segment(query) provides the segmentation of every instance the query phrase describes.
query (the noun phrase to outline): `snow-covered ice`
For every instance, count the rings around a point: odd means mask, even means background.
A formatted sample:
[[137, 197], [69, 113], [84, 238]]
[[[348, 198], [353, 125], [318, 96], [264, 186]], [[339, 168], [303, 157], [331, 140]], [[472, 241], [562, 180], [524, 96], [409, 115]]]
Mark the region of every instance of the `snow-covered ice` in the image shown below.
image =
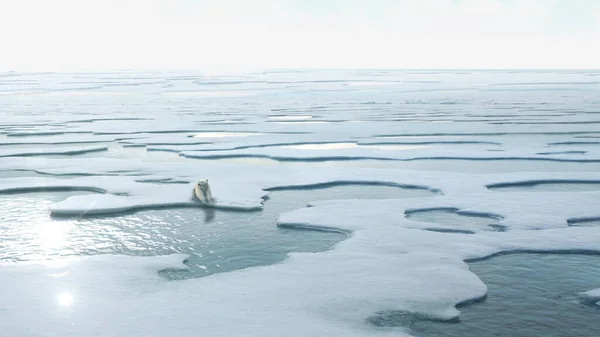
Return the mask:
[[[346, 199], [311, 202], [307, 207], [281, 214], [275, 226], [340, 231], [349, 235], [331, 250], [318, 253], [292, 253], [284, 262], [187, 280], [169, 281], [157, 275], [160, 270], [185, 268], [186, 255], [150, 256], [95, 255], [22, 262], [0, 261], [0, 331], [9, 336], [38, 336], [53, 332], [61, 336], [95, 335], [196, 336], [409, 336], [409, 330], [376, 328], [368, 320], [382, 312], [399, 311], [439, 320], [459, 318], [458, 304], [486, 296], [487, 286], [470, 270], [466, 262], [508, 252], [600, 252], [600, 226], [576, 226], [579, 222], [600, 219], [600, 188], [540, 189], [535, 186], [558, 184], [599, 185], [600, 173], [592, 169], [535, 172], [525, 169], [528, 162], [587, 166], [600, 161], [599, 144], [580, 137], [598, 137], [599, 82], [589, 81], [585, 72], [465, 72], [457, 73], [401, 71], [363, 72], [287, 72], [283, 71], [221, 76], [185, 73], [23, 74], [13, 73], [1, 78], [0, 174], [11, 171], [11, 175], [0, 179], [0, 193], [28, 193], [51, 190], [86, 190], [49, 206], [48, 214], [68, 216], [105, 215], [168, 207], [207, 207], [191, 199], [195, 181], [208, 177], [217, 209], [260, 211], [270, 191], [347, 184], [383, 185], [425, 190], [428, 196], [379, 200]], [[490, 219], [490, 223], [443, 224], [419, 221], [409, 215], [430, 210], [443, 210]], [[524, 169], [505, 173], [472, 173], [467, 168], [471, 162], [515, 161]], [[246, 165], [243, 158], [236, 162], [212, 159], [257, 157], [294, 162], [288, 165]], [[426, 161], [446, 162], [452, 159], [464, 160], [464, 170], [427, 169]], [[165, 160], [150, 161], [125, 150], [164, 151]], [[423, 169], [400, 169], [387, 162], [423, 162]], [[379, 167], [361, 167], [351, 164], [357, 159], [381, 161]], [[599, 289], [580, 294], [585, 300], [598, 301]], [[120, 158], [109, 157], [114, 148], [125, 151]], [[6, 81], [27, 76], [28, 84]], [[24, 112], [23, 97], [30, 102]]]

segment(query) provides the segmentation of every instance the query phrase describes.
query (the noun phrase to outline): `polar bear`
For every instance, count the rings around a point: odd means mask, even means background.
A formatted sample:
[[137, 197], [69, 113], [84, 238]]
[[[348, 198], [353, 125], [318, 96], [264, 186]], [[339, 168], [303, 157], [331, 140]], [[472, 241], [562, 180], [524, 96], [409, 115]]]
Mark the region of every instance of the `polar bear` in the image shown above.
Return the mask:
[[212, 203], [216, 200], [212, 197], [212, 193], [210, 187], [208, 183], [208, 179], [202, 179], [204, 180], [199, 180], [195, 186], [192, 193], [194, 198], [203, 203]]

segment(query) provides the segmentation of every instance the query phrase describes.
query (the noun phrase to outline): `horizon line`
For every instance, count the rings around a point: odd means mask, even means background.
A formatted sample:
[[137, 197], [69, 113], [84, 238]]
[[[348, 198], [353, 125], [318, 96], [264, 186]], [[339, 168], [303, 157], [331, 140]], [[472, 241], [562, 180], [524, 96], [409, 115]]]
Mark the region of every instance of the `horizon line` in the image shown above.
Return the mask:
[[339, 68], [273, 68], [261, 67], [241, 69], [233, 67], [229, 69], [225, 68], [138, 68], [97, 68], [58, 70], [0, 70], [0, 74], [19, 73], [34, 73], [38, 74], [49, 73], [78, 73], [99, 72], [103, 73], [110, 72], [177, 72], [181, 71], [198, 72], [271, 72], [298, 72], [321, 71], [600, 71], [600, 68], [433, 68], [435, 67], [427, 68], [377, 68], [373, 67]]

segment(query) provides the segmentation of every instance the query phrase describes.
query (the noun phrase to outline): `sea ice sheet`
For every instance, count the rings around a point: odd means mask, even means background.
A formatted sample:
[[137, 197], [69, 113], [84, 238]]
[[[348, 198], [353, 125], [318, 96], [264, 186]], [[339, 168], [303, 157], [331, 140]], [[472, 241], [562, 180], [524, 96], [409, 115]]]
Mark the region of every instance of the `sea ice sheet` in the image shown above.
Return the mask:
[[[43, 336], [50, 331], [63, 336], [100, 335], [195, 336], [201, 333], [210, 336], [407, 336], [409, 331], [375, 328], [367, 320], [381, 311], [398, 310], [444, 320], [458, 317], [457, 304], [486, 295], [487, 288], [464, 262], [509, 251], [600, 252], [600, 226], [568, 226], [576, 220], [599, 218], [600, 191], [496, 191], [493, 185], [544, 182], [600, 182], [600, 174], [593, 172], [518, 172], [507, 174], [476, 174], [423, 170], [296, 165], [265, 166], [221, 163], [208, 159], [259, 156], [285, 160], [344, 160], [374, 158], [380, 161], [401, 160], [513, 160], [579, 164], [600, 161], [598, 144], [577, 137], [598, 137], [599, 83], [587, 72], [300, 71], [279, 71], [219, 76], [185, 72], [124, 72], [97, 74], [1, 74], [0, 171], [36, 173], [45, 177], [0, 178], [1, 193], [23, 193], [50, 189], [87, 190], [89, 194], [72, 196], [49, 207], [53, 215], [109, 214], [152, 207], [190, 207], [192, 186], [199, 179], [208, 178], [218, 207], [259, 211], [269, 190], [340, 184], [380, 184], [431, 190], [430, 197], [381, 200], [334, 200], [317, 202], [280, 216], [279, 225], [346, 232], [350, 237], [325, 253], [293, 253], [282, 263], [180, 281], [167, 281], [156, 274], [164, 268], [184, 268], [182, 255], [146, 257], [124, 256], [86, 256], [43, 262], [14, 263], [0, 262], [0, 277], [4, 291], [0, 291], [1, 331], [10, 336]], [[405, 212], [440, 208], [456, 209], [467, 214], [493, 215], [506, 231], [496, 232], [484, 225], [469, 226], [469, 234], [426, 231], [432, 224], [408, 219]], [[87, 152], [107, 150], [104, 146], [49, 147], [41, 144], [91, 143], [99, 140], [121, 146], [176, 152], [185, 157], [176, 162], [147, 162], [134, 158], [81, 157]], [[325, 150], [281, 147], [313, 143], [352, 143], [352, 148]], [[250, 137], [192, 137], [199, 134], [254, 134]], [[383, 143], [402, 147], [383, 150], [368, 146]], [[465, 225], [435, 226], [445, 230], [464, 230]], [[599, 291], [591, 290], [581, 295], [596, 300]], [[29, 102], [24, 110], [23, 97]]]

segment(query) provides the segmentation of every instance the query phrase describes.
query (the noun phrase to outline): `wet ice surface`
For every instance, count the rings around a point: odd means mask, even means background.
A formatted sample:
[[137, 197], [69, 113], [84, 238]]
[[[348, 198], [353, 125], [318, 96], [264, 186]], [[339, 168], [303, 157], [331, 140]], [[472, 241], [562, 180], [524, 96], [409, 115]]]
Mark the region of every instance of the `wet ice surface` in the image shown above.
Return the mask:
[[511, 254], [482, 261], [469, 263], [471, 270], [477, 274], [488, 287], [488, 294], [485, 300], [461, 308], [460, 323], [433, 323], [422, 321], [416, 321], [411, 325], [415, 335], [427, 337], [476, 336], [521, 337], [536, 336], [560, 337], [565, 336], [594, 337], [600, 335], [600, 327], [598, 323], [599, 307], [585, 303], [580, 299], [578, 294], [597, 286], [600, 278], [600, 269], [599, 256], [568, 254]]
[[[551, 329], [564, 314], [580, 336], [597, 336], [595, 304], [582, 304], [580, 294], [598, 288], [597, 255], [506, 255], [470, 264], [473, 274], [463, 261], [511, 251], [600, 252], [600, 202], [599, 85], [584, 71], [533, 72], [339, 71], [281, 71], [217, 76], [188, 72], [120, 72], [91, 74], [0, 74], [0, 277], [4, 290], [0, 292], [1, 330], [8, 335], [39, 335], [51, 330], [63, 335], [169, 335], [194, 336], [200, 331], [212, 336], [252, 335], [407, 336], [483, 335], [516, 336], [510, 326], [523, 326], [523, 335], [558, 334], [562, 328]], [[218, 200], [215, 210], [201, 208], [190, 200], [191, 184], [207, 177]], [[486, 302], [455, 308], [457, 304], [487, 295]], [[542, 278], [535, 264], [554, 275]], [[422, 319], [463, 323], [427, 323]], [[93, 322], [103, 316], [102, 327]], [[261, 204], [268, 190], [270, 199]]]

